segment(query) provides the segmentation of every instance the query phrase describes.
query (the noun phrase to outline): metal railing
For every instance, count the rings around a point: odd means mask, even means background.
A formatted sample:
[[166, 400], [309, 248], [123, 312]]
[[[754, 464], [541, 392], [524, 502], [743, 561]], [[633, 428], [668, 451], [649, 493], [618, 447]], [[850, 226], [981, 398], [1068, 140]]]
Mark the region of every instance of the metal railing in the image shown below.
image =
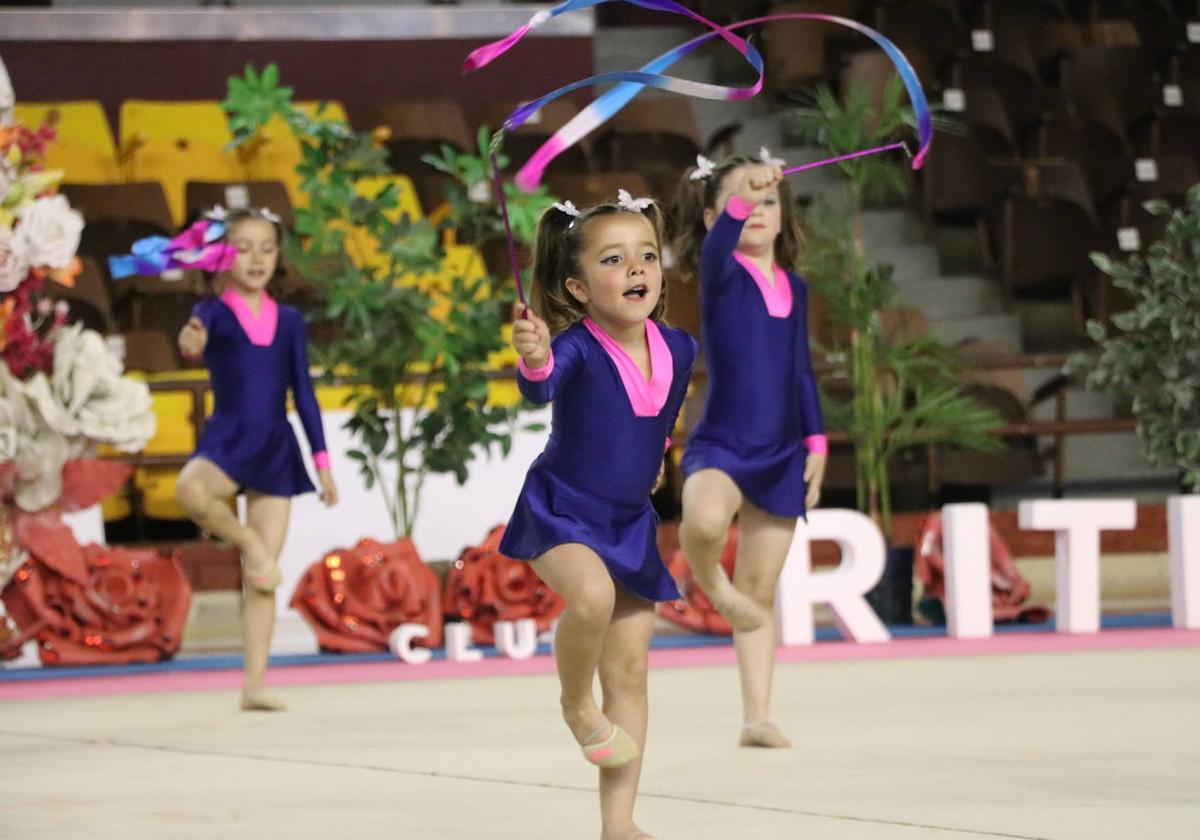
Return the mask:
[[[1052, 461], [1052, 480], [1055, 496], [1061, 495], [1065, 486], [1065, 445], [1067, 437], [1077, 435], [1128, 433], [1136, 432], [1137, 424], [1134, 418], [1121, 417], [1103, 418], [1067, 418], [1067, 390], [1070, 380], [1061, 373], [1035, 391], [1027, 408], [1031, 408], [1049, 399], [1054, 399], [1054, 420], [1005, 423], [995, 428], [992, 433], [1003, 438], [1050, 437], [1054, 441], [1048, 454]], [[190, 418], [197, 441], [201, 435], [206, 419], [205, 402], [210, 386], [208, 380], [186, 379], [164, 379], [148, 383], [151, 391], [157, 393], [188, 392], [191, 396]], [[967, 370], [1052, 370], [1061, 371], [1068, 357], [1060, 354], [1030, 354], [974, 360]], [[113, 455], [112, 459], [137, 467], [182, 468], [192, 453], [151, 454]], [[926, 449], [931, 492], [938, 487], [937, 445], [928, 445]], [[492, 381], [515, 381], [515, 368], [487, 372]], [[827, 433], [830, 443], [836, 445], [851, 442], [845, 433], [834, 430]], [[818, 375], [838, 369], [830, 363], [818, 362], [813, 365]], [[355, 385], [353, 379], [337, 378], [328, 384], [339, 386]], [[697, 370], [694, 378], [703, 379], [707, 374]], [[681, 435], [675, 438], [681, 442], [686, 438]]]

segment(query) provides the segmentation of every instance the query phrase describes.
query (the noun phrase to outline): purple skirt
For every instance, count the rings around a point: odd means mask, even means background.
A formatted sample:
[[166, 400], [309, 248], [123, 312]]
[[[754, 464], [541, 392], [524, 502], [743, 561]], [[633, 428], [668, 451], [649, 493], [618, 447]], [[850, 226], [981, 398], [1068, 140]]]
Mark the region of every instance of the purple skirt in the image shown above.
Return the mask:
[[807, 450], [801, 441], [787, 445], [752, 446], [715, 441], [702, 437], [691, 437], [680, 465], [685, 478], [703, 469], [716, 469], [729, 475], [747, 499], [763, 511], [776, 516], [793, 518], [806, 516], [806, 486], [803, 478], [807, 457]]
[[306, 469], [303, 457], [292, 426], [285, 419], [281, 422], [247, 422], [231, 416], [214, 415], [207, 421], [193, 457], [203, 457], [213, 462], [244, 490], [252, 490], [272, 496], [289, 497], [314, 492], [315, 488]]
[[633, 594], [650, 601], [670, 601], [680, 597], [675, 581], [665, 567], [657, 548], [657, 517], [648, 499], [639, 506], [620, 505], [569, 485], [535, 462], [529, 471], [499, 547], [501, 553], [513, 559], [532, 560], [558, 545], [577, 543], [589, 547], [601, 558], [615, 581]]

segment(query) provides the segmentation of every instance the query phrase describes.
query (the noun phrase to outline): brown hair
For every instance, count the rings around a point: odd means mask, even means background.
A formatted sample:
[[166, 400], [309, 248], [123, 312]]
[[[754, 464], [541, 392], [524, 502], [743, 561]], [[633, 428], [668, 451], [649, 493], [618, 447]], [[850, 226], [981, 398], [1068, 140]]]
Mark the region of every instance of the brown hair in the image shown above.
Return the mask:
[[[240, 208], [229, 211], [223, 220], [225, 231], [222, 237], [222, 248], [233, 248], [230, 240], [235, 226], [247, 220], [256, 220], [268, 222], [275, 231], [276, 244], [279, 251], [274, 272], [270, 281], [273, 286], [287, 274], [282, 259], [282, 249], [284, 244], [285, 230], [281, 222], [267, 216], [263, 211], [252, 208]], [[216, 283], [218, 272], [205, 271], [203, 275], [205, 295], [217, 294]]]
[[[530, 297], [533, 310], [546, 321], [552, 335], [559, 332], [586, 316], [584, 306], [567, 290], [565, 282], [569, 277], [581, 278], [583, 273], [578, 258], [586, 242], [586, 229], [593, 220], [619, 213], [633, 212], [617, 204], [607, 203], [591, 207], [574, 216], [555, 207], [548, 208], [538, 220]], [[652, 204], [640, 213], [651, 223], [661, 253], [664, 218], [657, 204]], [[666, 287], [665, 277], [659, 299], [649, 318], [660, 321], [666, 309]]]
[[[719, 165], [705, 178], [692, 180], [690, 176], [696, 169], [688, 169], [681, 178], [676, 200], [677, 232], [672, 244], [678, 267], [686, 279], [697, 279], [701, 246], [707, 231], [704, 221], [704, 210], [715, 209], [717, 198], [727, 177], [740, 167], [746, 165], [761, 165], [760, 161], [738, 155]], [[779, 196], [781, 208], [781, 230], [775, 242], [775, 261], [785, 269], [795, 271], [805, 245], [804, 239], [795, 210], [793, 197], [788, 183], [785, 178], [779, 185]]]

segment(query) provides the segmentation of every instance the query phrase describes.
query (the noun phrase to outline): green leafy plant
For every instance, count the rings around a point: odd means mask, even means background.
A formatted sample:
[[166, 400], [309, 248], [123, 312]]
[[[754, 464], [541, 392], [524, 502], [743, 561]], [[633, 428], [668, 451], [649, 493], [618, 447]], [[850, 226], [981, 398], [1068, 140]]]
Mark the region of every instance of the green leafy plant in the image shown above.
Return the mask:
[[1145, 454], [1154, 465], [1178, 468], [1193, 492], [1200, 492], [1200, 184], [1189, 190], [1184, 208], [1173, 209], [1164, 201], [1152, 201], [1144, 205], [1151, 214], [1169, 218], [1163, 238], [1149, 247], [1145, 255], [1133, 254], [1126, 260], [1114, 260], [1102, 253], [1092, 254], [1094, 264], [1132, 297], [1132, 309], [1112, 315], [1113, 332], [1097, 321], [1088, 322], [1088, 334], [1099, 344], [1100, 354], [1078, 353], [1068, 362], [1068, 372], [1086, 374], [1088, 386], [1131, 400]]
[[[302, 160], [297, 169], [308, 204], [295, 210], [297, 235], [285, 242], [285, 254], [298, 271], [315, 285], [318, 301], [311, 320], [330, 328], [327, 339], [313, 344], [313, 358], [328, 380], [350, 381], [345, 403], [353, 413], [345, 425], [357, 443], [347, 454], [359, 464], [367, 487], [380, 487], [396, 535], [410, 536], [418, 516], [424, 483], [431, 474], [451, 474], [462, 485], [474, 459], [495, 449], [508, 454], [519, 406], [495, 404], [489, 397], [489, 360], [506, 346], [502, 328], [514, 294], [481, 271], [453, 270], [444, 243], [450, 230], [475, 234], [495, 227], [496, 209], [455, 204], [437, 223], [400, 213], [400, 187], [394, 180], [371, 188], [389, 173], [385, 151], [367, 134], [353, 131], [341, 121], [296, 107], [274, 64], [259, 73], [248, 67], [243, 78], [231, 78], [225, 103], [236, 148], [261, 143], [264, 126], [275, 117], [281, 117], [301, 146]], [[458, 156], [451, 167], [459, 194], [487, 173], [483, 160]]]
[[[493, 191], [489, 154], [492, 137], [487, 127], [480, 127], [477, 137], [478, 154], [461, 153], [449, 145], [443, 145], [439, 155], [424, 155], [421, 160], [454, 179], [446, 186], [446, 199], [455, 225], [463, 237], [481, 249], [503, 241], [504, 231]], [[544, 184], [531, 193], [526, 193], [510, 182], [504, 182], [504, 193], [514, 240], [518, 243], [533, 244], [539, 217], [555, 201]], [[501, 152], [497, 152], [497, 164], [502, 170], [509, 165], [509, 159]]]
[[[895, 457], [915, 447], [944, 444], [994, 452], [1004, 445], [988, 432], [1000, 423], [998, 415], [962, 394], [962, 365], [957, 353], [927, 334], [913, 336], [888, 327], [883, 313], [896, 307], [898, 294], [891, 265], [868, 263], [861, 233], [863, 206], [905, 195], [908, 189], [902, 161], [893, 156], [875, 155], [838, 164], [848, 179], [848, 199], [843, 207], [817, 201], [804, 216], [808, 248], [801, 269], [826, 304], [831, 320], [842, 329], [828, 355], [838, 366], [834, 379], [844, 385], [842, 399], [828, 394], [822, 403], [830, 426], [846, 432], [855, 447], [857, 506], [872, 517], [890, 535], [892, 518], [890, 467]], [[836, 155], [891, 142], [912, 119], [911, 111], [903, 107], [899, 79], [887, 86], [881, 113], [871, 111], [867, 93], [852, 87], [844, 104], [825, 87], [818, 91], [813, 108], [794, 110], [783, 117], [792, 136], [818, 143]]]

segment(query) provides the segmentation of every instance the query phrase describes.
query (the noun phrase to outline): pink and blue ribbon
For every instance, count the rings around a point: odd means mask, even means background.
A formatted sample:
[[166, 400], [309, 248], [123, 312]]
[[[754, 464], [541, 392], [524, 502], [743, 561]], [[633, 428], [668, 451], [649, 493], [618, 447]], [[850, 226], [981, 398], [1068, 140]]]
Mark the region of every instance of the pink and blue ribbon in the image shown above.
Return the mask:
[[222, 221], [206, 218], [198, 221], [173, 238], [154, 236], [136, 240], [129, 255], [109, 256], [108, 261], [111, 278], [115, 280], [131, 276], [153, 276], [172, 269], [192, 269], [216, 272], [230, 269], [236, 258], [236, 250], [223, 241], [225, 226]]
[[[856, 21], [837, 16], [813, 13], [788, 13], [755, 18], [723, 27], [668, 0], [623, 0], [645, 8], [682, 14], [713, 29], [659, 56], [636, 71], [601, 74], [561, 87], [515, 109], [505, 122], [502, 131], [510, 131], [521, 125], [535, 112], [549, 102], [578, 88], [601, 82], [621, 82], [599, 97], [552, 136], [515, 175], [514, 180], [520, 188], [531, 192], [540, 182], [546, 166], [556, 157], [610, 119], [645, 87], [650, 86], [686, 95], [729, 100], [743, 99], [762, 88], [762, 60], [756, 50], [732, 31], [747, 27], [784, 20], [807, 20], [830, 23], [855, 30], [874, 41], [892, 61], [906, 88], [917, 122], [918, 144], [916, 153], [912, 155], [912, 168], [920, 169], [932, 139], [932, 120], [927, 101], [914, 69], [897, 46], [884, 35]], [[697, 83], [666, 76], [662, 72], [693, 51], [720, 36], [738, 49], [760, 74], [752, 88], [733, 88]], [[508, 50], [537, 25], [555, 15], [616, 0], [574, 0], [543, 12], [507, 38], [477, 49], [467, 58], [467, 71], [482, 67]], [[787, 168], [785, 174], [808, 170], [856, 157], [907, 147], [900, 142]]]
[[[611, 118], [646, 86], [702, 98], [734, 101], [748, 98], [760, 92], [763, 82], [763, 61], [757, 50], [733, 31], [747, 27], [785, 20], [805, 20], [830, 23], [854, 30], [873, 40], [892, 61], [906, 89], [916, 118], [918, 143], [911, 165], [914, 170], [921, 168], [932, 140], [932, 116], [914, 68], [896, 45], [878, 31], [850, 19], [818, 13], [786, 13], [750, 19], [724, 27], [670, 0], [620, 0], [643, 8], [683, 15], [709, 27], [712, 31], [695, 38], [655, 58], [637, 71], [623, 71], [599, 74], [562, 86], [512, 111], [493, 140], [492, 161], [498, 200], [507, 223], [507, 211], [500, 175], [495, 166], [495, 150], [505, 132], [515, 130], [544, 105], [579, 88], [607, 82], [618, 82], [614, 87], [600, 96], [548, 139], [514, 176], [514, 182], [524, 191], [534, 191], [551, 161]], [[718, 37], [735, 47], [759, 74], [755, 83], [746, 89], [701, 83], [664, 75], [664, 71], [685, 56]], [[530, 21], [505, 38], [476, 49], [466, 59], [464, 73], [482, 68], [509, 50], [537, 26], [558, 15], [619, 0], [572, 0], [539, 12]], [[856, 158], [897, 149], [909, 150], [905, 142], [896, 142], [783, 169], [785, 175], [809, 170]], [[510, 232], [506, 236], [521, 303], [525, 302], [515, 248]]]

